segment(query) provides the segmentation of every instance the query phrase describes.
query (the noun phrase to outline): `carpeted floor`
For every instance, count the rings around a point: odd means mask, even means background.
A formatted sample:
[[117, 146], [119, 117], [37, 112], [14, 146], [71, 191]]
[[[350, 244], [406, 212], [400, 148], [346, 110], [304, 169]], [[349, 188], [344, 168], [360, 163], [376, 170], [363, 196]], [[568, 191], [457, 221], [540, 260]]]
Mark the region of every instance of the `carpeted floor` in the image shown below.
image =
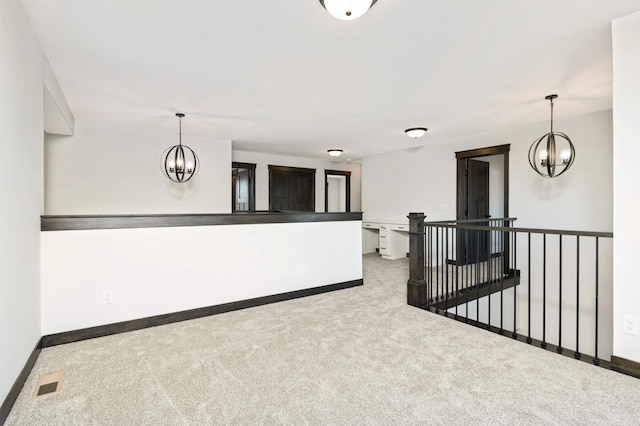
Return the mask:
[[[364, 257], [364, 286], [205, 318], [44, 349], [8, 419], [6, 425], [90, 425], [329, 424], [336, 425], [443, 424], [640, 424], [640, 380], [561, 356], [405, 305], [408, 260], [388, 261], [369, 254]], [[65, 377], [60, 394], [31, 399], [38, 375], [64, 369]]]

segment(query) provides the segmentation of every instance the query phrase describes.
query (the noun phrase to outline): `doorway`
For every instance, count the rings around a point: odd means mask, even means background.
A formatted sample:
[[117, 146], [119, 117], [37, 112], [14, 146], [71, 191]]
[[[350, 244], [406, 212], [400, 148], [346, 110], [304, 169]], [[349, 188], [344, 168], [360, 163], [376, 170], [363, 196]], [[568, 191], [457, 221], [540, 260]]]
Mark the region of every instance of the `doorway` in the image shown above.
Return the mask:
[[351, 172], [347, 171], [325, 170], [325, 212], [350, 212], [350, 180]]
[[256, 164], [247, 163], [233, 162], [232, 165], [232, 212], [255, 211], [255, 172]]
[[[487, 221], [475, 222], [471, 225], [488, 226], [490, 217], [497, 218], [508, 217], [509, 171], [509, 155], [510, 145], [497, 146], [466, 151], [456, 152], [457, 164], [457, 220], [470, 220], [487, 219]], [[508, 252], [508, 237], [506, 233], [491, 245], [491, 236], [488, 231], [462, 231], [457, 233], [456, 242], [456, 264], [461, 265], [486, 261], [493, 255], [504, 251]]]

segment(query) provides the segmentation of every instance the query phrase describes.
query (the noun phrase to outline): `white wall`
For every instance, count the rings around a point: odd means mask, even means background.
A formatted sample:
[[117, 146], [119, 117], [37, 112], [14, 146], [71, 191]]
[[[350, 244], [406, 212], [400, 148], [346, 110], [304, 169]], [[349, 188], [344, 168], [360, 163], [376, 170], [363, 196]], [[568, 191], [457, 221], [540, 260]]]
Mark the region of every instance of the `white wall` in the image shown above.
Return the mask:
[[181, 184], [170, 181], [160, 170], [160, 157], [166, 148], [178, 143], [177, 122], [175, 133], [125, 127], [85, 121], [76, 121], [75, 136], [46, 135], [45, 148], [45, 215], [109, 214], [229, 213], [231, 209], [231, 141], [191, 136], [183, 132], [183, 144], [192, 148], [198, 155], [201, 165], [200, 171], [192, 180]]
[[[515, 226], [598, 231], [611, 231], [613, 222], [612, 195], [612, 112], [608, 110], [570, 118], [554, 120], [554, 128], [569, 135], [576, 146], [577, 155], [573, 167], [562, 176], [552, 179], [545, 179], [536, 174], [529, 165], [527, 155], [530, 144], [549, 129], [549, 122], [544, 122], [486, 133], [444, 144], [429, 145], [363, 158], [362, 163], [362, 204], [365, 218], [402, 220], [410, 212], [425, 212], [428, 220], [444, 220], [456, 218], [456, 165], [455, 152], [472, 149], [511, 143], [509, 176], [510, 182], [510, 216], [519, 218]], [[540, 108], [549, 108], [542, 100]], [[561, 109], [561, 97], [556, 106]]]
[[[258, 297], [354, 280], [362, 279], [361, 236], [361, 221], [343, 221], [283, 224], [243, 225], [76, 231], [42, 232], [42, 331], [43, 335]], [[102, 304], [102, 294], [105, 289], [113, 291], [113, 304]]]
[[640, 168], [638, 164], [640, 151], [640, 12], [613, 22], [614, 111], [614, 250], [615, 254], [614, 265], [614, 355], [640, 363], [640, 337], [621, 333], [621, 328], [624, 315], [640, 317], [640, 277], [636, 263], [640, 258], [640, 225], [637, 214], [640, 210], [640, 191], [638, 187], [640, 180]]
[[2, 274], [0, 281], [0, 402], [4, 400], [40, 337], [40, 216], [42, 208], [43, 116], [43, 55], [20, 0], [3, 0], [0, 4], [0, 101], [0, 149], [2, 153], [3, 178], [0, 182], [0, 270]]
[[50, 134], [69, 135], [73, 135], [75, 130], [75, 118], [68, 104], [63, 92], [49, 63], [45, 58], [43, 58], [44, 90], [44, 131]]
[[351, 171], [351, 212], [361, 211], [361, 166], [357, 163], [348, 164], [343, 161], [320, 160], [318, 159], [286, 156], [238, 151], [233, 150], [233, 161], [252, 163], [256, 164], [256, 210], [269, 210], [269, 178], [268, 165], [274, 165], [316, 169], [315, 185], [316, 197], [315, 204], [316, 212], [324, 212], [325, 190], [324, 186], [325, 178], [324, 170], [332, 170]]

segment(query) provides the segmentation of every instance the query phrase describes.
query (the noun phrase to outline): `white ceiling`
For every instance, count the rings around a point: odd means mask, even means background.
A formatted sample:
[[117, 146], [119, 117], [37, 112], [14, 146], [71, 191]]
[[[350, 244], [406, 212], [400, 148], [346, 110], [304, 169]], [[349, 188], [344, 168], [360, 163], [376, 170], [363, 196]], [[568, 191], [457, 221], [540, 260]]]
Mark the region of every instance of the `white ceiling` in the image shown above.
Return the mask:
[[[640, 10], [639, 0], [379, 0], [366, 15], [354, 21], [339, 21], [327, 13], [317, 0], [22, 0], [76, 119], [177, 132], [176, 112], [184, 112], [183, 133], [233, 140], [233, 149], [325, 158], [328, 148], [343, 148], [346, 160], [425, 144], [440, 143], [477, 132], [547, 120], [549, 112], [546, 94], [559, 93], [554, 115], [561, 117], [607, 109], [612, 107], [611, 20]], [[412, 141], [402, 133], [406, 127], [427, 126], [430, 130], [424, 138]]]

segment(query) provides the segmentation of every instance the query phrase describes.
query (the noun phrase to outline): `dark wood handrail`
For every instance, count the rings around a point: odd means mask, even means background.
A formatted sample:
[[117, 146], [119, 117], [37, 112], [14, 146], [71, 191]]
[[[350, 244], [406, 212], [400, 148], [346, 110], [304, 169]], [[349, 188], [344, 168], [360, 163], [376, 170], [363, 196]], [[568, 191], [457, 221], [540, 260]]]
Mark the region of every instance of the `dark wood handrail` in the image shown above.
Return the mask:
[[[550, 229], [528, 228], [507, 227], [487, 226], [462, 225], [452, 224], [446, 224], [446, 222], [442, 224], [437, 224], [437, 227], [461, 229], [466, 230], [489, 231], [512, 232], [538, 234], [563, 235], [592, 237], [613, 238], [613, 232], [608, 232], [578, 231], [572, 230], [560, 230]], [[425, 223], [425, 226], [428, 226], [435, 223]], [[482, 221], [487, 221], [486, 219]]]
[[140, 215], [78, 215], [56, 216], [41, 216], [41, 231], [108, 229], [141, 228], [166, 227], [201, 226], [226, 225], [261, 224], [286, 223], [322, 222], [349, 221], [357, 221], [362, 220], [362, 212], [338, 213], [326, 213], [282, 211], [274, 212], [263, 211], [259, 212], [224, 214], [162, 214]]
[[437, 221], [425, 222], [425, 226], [444, 224], [450, 224], [455, 223], [459, 224], [472, 223], [484, 222], [495, 221], [508, 221], [512, 222], [518, 219], [516, 218], [494, 218], [488, 217], [490, 218], [474, 219], [463, 219], [459, 220], [455, 219], [453, 220]]

